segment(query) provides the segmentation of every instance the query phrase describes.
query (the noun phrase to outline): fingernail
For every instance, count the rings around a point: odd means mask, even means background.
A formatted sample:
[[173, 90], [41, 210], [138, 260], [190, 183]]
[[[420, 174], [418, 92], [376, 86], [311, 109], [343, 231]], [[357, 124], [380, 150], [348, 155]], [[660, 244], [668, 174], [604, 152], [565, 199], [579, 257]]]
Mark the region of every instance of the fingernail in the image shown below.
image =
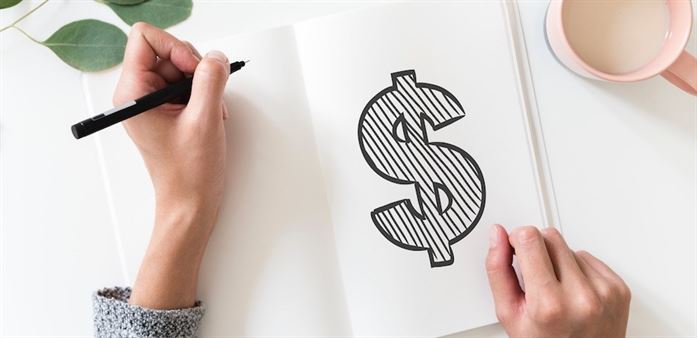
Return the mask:
[[496, 223], [491, 226], [490, 232], [490, 236], [489, 241], [490, 239], [490, 249], [495, 249], [499, 240], [499, 227]]
[[228, 60], [226, 56], [222, 52], [215, 50], [208, 52], [205, 57], [214, 59], [222, 63], [228, 63]]

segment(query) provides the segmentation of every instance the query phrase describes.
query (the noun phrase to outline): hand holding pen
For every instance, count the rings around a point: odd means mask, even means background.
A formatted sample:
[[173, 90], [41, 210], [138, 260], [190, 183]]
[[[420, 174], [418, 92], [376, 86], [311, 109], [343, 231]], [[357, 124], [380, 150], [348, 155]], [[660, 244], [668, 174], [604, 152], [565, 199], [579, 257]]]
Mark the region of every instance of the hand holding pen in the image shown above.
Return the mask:
[[189, 103], [165, 103], [124, 121], [124, 127], [142, 155], [153, 184], [156, 202], [155, 219], [151, 240], [142, 262], [129, 303], [155, 309], [190, 308], [194, 303], [199, 265], [209, 236], [215, 222], [223, 194], [226, 157], [226, 135], [223, 121], [228, 115], [223, 99], [223, 94], [230, 71], [230, 63], [225, 55], [217, 51], [211, 51], [202, 58], [191, 45], [155, 27], [140, 23], [134, 25], [130, 33], [126, 49], [122, 73], [114, 94], [113, 103], [117, 106], [164, 88], [193, 74]]
[[[151, 92], [139, 98], [126, 101], [107, 111], [72, 125], [71, 130], [75, 138], [79, 139], [106, 128], [161, 105], [167, 103], [177, 100], [185, 102], [190, 98], [193, 82], [193, 77], [182, 77], [173, 66], [172, 60], [162, 59], [156, 61], [164, 79], [169, 82], [174, 82], [167, 86]], [[236, 72], [246, 65], [250, 60], [230, 63], [229, 68], [229, 74]]]

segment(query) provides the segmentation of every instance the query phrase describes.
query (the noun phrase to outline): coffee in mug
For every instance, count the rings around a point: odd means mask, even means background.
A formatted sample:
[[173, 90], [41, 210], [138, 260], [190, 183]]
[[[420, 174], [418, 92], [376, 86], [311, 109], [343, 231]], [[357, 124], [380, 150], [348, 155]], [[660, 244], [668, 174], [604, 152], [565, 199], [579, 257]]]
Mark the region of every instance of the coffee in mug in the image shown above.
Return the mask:
[[683, 50], [689, 38], [692, 21], [692, 8], [689, 0], [554, 0], [550, 3], [546, 20], [546, 31], [549, 44], [560, 61], [571, 70], [583, 76], [595, 79], [616, 82], [628, 82], [642, 80], [660, 74], [679, 87], [693, 95], [697, 95], [697, 59]]

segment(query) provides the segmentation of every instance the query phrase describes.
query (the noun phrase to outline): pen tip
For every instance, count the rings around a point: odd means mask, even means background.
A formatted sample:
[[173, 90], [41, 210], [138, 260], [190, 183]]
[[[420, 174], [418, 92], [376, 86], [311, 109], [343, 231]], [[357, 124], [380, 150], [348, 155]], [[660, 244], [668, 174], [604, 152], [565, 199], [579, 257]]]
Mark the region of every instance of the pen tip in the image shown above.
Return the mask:
[[245, 60], [244, 63], [246, 64], [250, 62], [252, 60]]

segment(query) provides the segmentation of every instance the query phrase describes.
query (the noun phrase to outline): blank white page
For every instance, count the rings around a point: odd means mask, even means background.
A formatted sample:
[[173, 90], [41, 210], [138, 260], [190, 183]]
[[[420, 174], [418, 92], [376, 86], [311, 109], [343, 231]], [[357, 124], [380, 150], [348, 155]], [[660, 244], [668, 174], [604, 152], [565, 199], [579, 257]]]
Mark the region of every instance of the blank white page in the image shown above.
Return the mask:
[[[456, 3], [413, 3], [378, 7], [315, 20], [296, 25], [296, 36], [334, 228], [341, 272], [354, 334], [358, 336], [438, 336], [496, 322], [484, 266], [490, 225], [497, 222], [505, 225], [542, 224], [542, 214], [522, 110], [517, 92], [518, 80], [514, 71], [503, 9], [499, 2], [460, 2]], [[448, 91], [461, 105], [465, 116], [453, 122], [447, 119], [438, 131], [426, 126], [429, 148], [440, 142], [456, 147], [469, 154], [479, 167], [485, 183], [485, 204], [479, 220], [466, 236], [452, 245], [452, 264], [436, 256], [445, 266], [432, 267], [427, 251], [407, 250], [388, 240], [388, 236], [406, 236], [398, 227], [378, 229], [371, 218], [371, 211], [407, 198], [414, 207], [420, 205], [414, 184], [396, 184], [374, 171], [361, 151], [359, 122], [364, 109], [379, 92], [393, 85], [392, 73], [414, 69], [415, 82], [436, 85]], [[422, 104], [428, 108], [442, 103], [450, 113], [461, 113], [453, 99], [431, 93], [419, 99], [435, 101]], [[425, 231], [420, 234], [405, 227], [414, 242], [426, 234], [436, 236]], [[407, 93], [403, 98], [390, 97], [396, 111], [400, 102], [409, 101]], [[394, 127], [393, 133], [383, 136], [398, 138], [402, 127]], [[416, 162], [430, 164], [432, 160], [413, 155]], [[370, 152], [374, 165], [379, 167], [376, 152]]]
[[293, 29], [287, 27], [231, 38], [206, 45], [211, 49], [218, 48], [234, 59], [252, 59], [250, 63], [231, 77], [225, 99], [230, 111], [230, 120], [226, 121], [229, 151], [228, 169], [231, 175], [227, 190], [228, 197], [206, 254], [200, 296], [208, 302], [209, 311], [201, 334], [231, 336], [321, 336], [350, 334], [343, 291], [339, 277], [332, 229], [317, 156], [303, 82], [297, 55]]

